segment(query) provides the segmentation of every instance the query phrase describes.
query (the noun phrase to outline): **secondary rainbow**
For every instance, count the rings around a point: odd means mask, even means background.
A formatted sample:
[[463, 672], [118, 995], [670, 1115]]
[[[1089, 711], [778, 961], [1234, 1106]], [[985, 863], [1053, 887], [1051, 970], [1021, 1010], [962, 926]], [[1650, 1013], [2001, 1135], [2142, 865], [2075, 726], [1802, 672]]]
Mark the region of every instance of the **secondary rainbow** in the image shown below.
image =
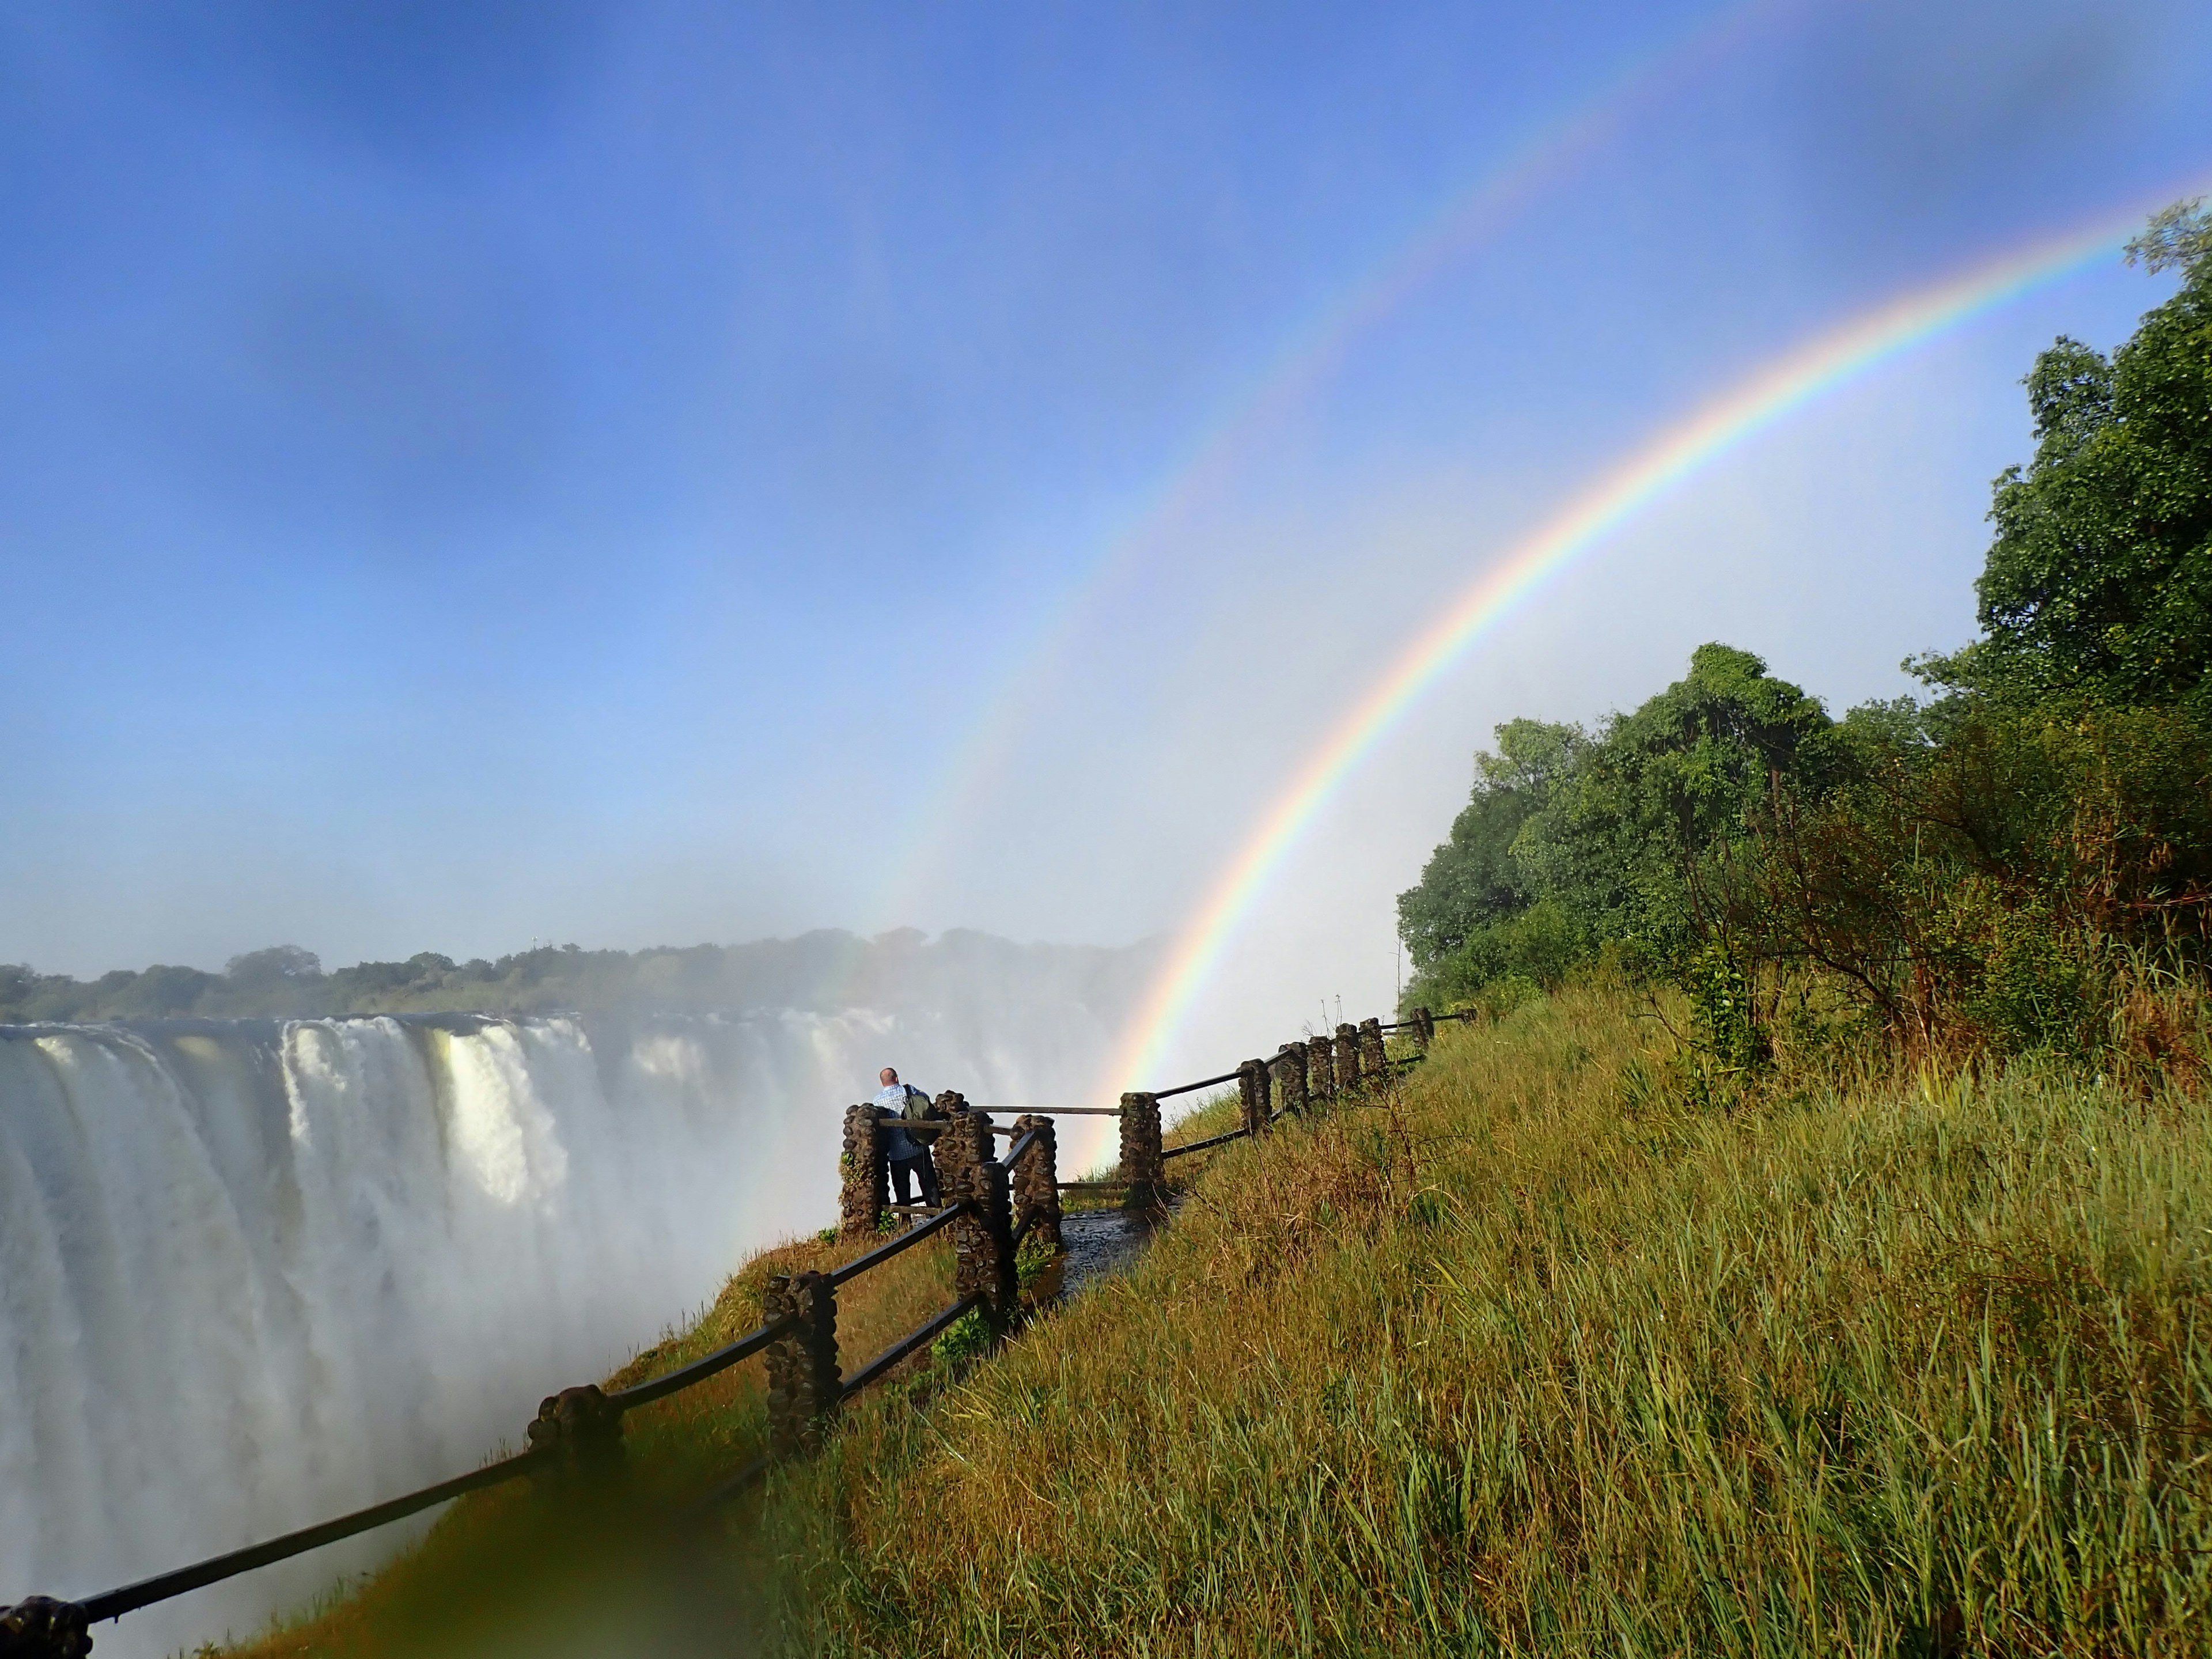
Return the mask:
[[1103, 1082], [1109, 1091], [1142, 1085], [1202, 991], [1237, 927], [1289, 853], [1358, 764], [1470, 646], [1543, 581], [1672, 489], [1766, 428], [1825, 394], [1925, 343], [2074, 272], [2116, 247], [2143, 215], [2135, 212], [2007, 253], [1953, 277], [1892, 300], [1771, 361], [1655, 436], [1597, 478], [1470, 585], [1340, 719], [1266, 813], [1177, 936]]
[[1328, 378], [1361, 337], [1396, 312], [1443, 271], [1504, 229], [1517, 215], [1613, 143], [1632, 119], [1734, 51], [1753, 29], [1803, 9], [1796, 0], [1741, 0], [1707, 12], [1695, 28], [1627, 64], [1575, 109], [1535, 132], [1450, 201], [1290, 334], [1266, 366], [1181, 454], [1079, 578], [1054, 603], [980, 707], [980, 714], [947, 757], [934, 785], [910, 814], [908, 851], [893, 864], [876, 912], [902, 918], [927, 872], [1002, 769], [1042, 706], [1052, 675], [1072, 656], [1071, 642], [1082, 621], [1175, 526], [1232, 476], [1262, 434]]

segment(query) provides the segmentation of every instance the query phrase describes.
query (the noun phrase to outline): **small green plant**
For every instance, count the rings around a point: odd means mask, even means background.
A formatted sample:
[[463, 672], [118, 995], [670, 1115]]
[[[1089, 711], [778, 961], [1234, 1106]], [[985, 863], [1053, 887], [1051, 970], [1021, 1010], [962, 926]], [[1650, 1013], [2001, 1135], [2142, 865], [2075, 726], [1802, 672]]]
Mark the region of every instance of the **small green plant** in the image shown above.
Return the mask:
[[1713, 939], [1691, 954], [1680, 975], [1681, 986], [1691, 1004], [1695, 1048], [1705, 1064], [1700, 1069], [1712, 1083], [1733, 1084], [1766, 1068], [1771, 1060], [1771, 1042], [1759, 1015], [1753, 987], [1741, 963], [1723, 942]]
[[827, 1245], [836, 1243], [839, 1236], [839, 1229], [833, 1225], [820, 1229], [815, 1236], [817, 1243]]
[[990, 1329], [980, 1310], [970, 1309], [932, 1344], [932, 1357], [939, 1365], [956, 1369], [982, 1355], [990, 1346]]
[[1024, 1297], [1031, 1292], [1039, 1279], [1058, 1260], [1060, 1253], [1042, 1237], [1033, 1235], [1024, 1239], [1017, 1253], [1016, 1264], [1018, 1285]]

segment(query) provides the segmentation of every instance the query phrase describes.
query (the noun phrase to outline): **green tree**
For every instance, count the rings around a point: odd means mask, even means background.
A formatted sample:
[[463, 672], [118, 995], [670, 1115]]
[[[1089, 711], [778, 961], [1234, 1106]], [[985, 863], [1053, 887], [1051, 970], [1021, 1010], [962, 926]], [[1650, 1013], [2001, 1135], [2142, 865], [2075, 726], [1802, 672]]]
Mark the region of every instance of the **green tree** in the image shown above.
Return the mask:
[[1616, 717], [1516, 838], [1513, 858], [1534, 889], [1577, 915], [1593, 938], [1634, 941], [1657, 962], [1669, 961], [1711, 932], [1712, 909], [1702, 890], [1740, 848], [1747, 827], [1784, 784], [1819, 792], [1843, 763], [1832, 723], [1820, 702], [1796, 686], [1768, 675], [1763, 659], [1717, 642], [1698, 647], [1687, 675], [1628, 714]]
[[2183, 271], [2180, 290], [2150, 313], [2110, 359], [2065, 337], [2040, 356], [2026, 381], [2037, 443], [2028, 466], [2009, 468], [1996, 480], [1990, 517], [1996, 530], [1978, 588], [1984, 639], [1954, 654], [1917, 665], [1932, 681], [2027, 700], [2069, 692], [2117, 704], [2204, 703], [2212, 667], [2212, 218], [2193, 202], [2166, 210], [2130, 248], [2130, 260]]
[[1436, 848], [1415, 887], [1399, 895], [1399, 927], [1418, 975], [1431, 972], [1486, 928], [1528, 909], [1534, 897], [1510, 852], [1522, 823], [1541, 806], [1588, 742], [1581, 727], [1517, 719], [1495, 727], [1498, 751], [1477, 751], [1471, 800], [1455, 819], [1449, 840]]

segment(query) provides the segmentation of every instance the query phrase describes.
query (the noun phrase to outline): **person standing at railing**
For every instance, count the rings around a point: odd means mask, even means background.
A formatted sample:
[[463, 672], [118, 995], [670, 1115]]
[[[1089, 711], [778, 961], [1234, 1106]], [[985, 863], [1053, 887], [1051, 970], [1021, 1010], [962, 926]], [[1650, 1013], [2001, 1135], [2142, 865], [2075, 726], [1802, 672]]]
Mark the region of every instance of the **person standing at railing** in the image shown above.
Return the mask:
[[882, 1086], [873, 1100], [886, 1112], [885, 1147], [896, 1200], [902, 1206], [909, 1204], [908, 1188], [910, 1180], [918, 1187], [921, 1203], [934, 1209], [940, 1205], [939, 1181], [928, 1139], [908, 1135], [902, 1123], [928, 1121], [938, 1116], [928, 1094], [901, 1081], [895, 1068], [886, 1067], [878, 1074]]

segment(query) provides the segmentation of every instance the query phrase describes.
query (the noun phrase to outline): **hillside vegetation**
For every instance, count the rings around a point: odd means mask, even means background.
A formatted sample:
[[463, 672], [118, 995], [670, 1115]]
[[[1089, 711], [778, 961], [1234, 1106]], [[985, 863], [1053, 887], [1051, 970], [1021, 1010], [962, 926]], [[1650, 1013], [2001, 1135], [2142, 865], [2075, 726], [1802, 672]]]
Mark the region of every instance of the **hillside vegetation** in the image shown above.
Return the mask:
[[2017, 1068], [1998, 1077], [1928, 1073], [1811, 1080], [1723, 1114], [1667, 1085], [1672, 1046], [1632, 990], [1580, 985], [1443, 1042], [1401, 1092], [1224, 1152], [1140, 1267], [1043, 1322], [933, 1410], [864, 1409], [820, 1462], [790, 1475], [769, 1506], [790, 1650], [854, 1654], [1698, 1653], [2200, 1652], [2212, 1647], [2212, 1116], [2202, 1099]]
[[2160, 216], [2130, 251], [2154, 270], [2178, 267], [2181, 284], [2110, 357], [2062, 337], [2026, 377], [2037, 448], [1996, 482], [1990, 515], [1996, 532], [1978, 587], [1983, 636], [1956, 653], [1910, 662], [1931, 696], [1862, 705], [1838, 719], [1751, 653], [1715, 643], [1697, 650], [1684, 679], [1595, 727], [1521, 719], [1497, 727], [1498, 750], [1479, 755], [1471, 800], [1399, 910], [1416, 972], [1408, 1002], [1507, 1001], [1605, 955], [1685, 994], [1693, 1067], [1705, 1089], [1724, 1092], [1767, 1066], [1783, 1027], [1820, 1029], [1832, 1042], [1960, 1059], [2037, 1054], [2139, 1074], [2172, 1064], [2212, 952], [2212, 221], [2186, 204]]

